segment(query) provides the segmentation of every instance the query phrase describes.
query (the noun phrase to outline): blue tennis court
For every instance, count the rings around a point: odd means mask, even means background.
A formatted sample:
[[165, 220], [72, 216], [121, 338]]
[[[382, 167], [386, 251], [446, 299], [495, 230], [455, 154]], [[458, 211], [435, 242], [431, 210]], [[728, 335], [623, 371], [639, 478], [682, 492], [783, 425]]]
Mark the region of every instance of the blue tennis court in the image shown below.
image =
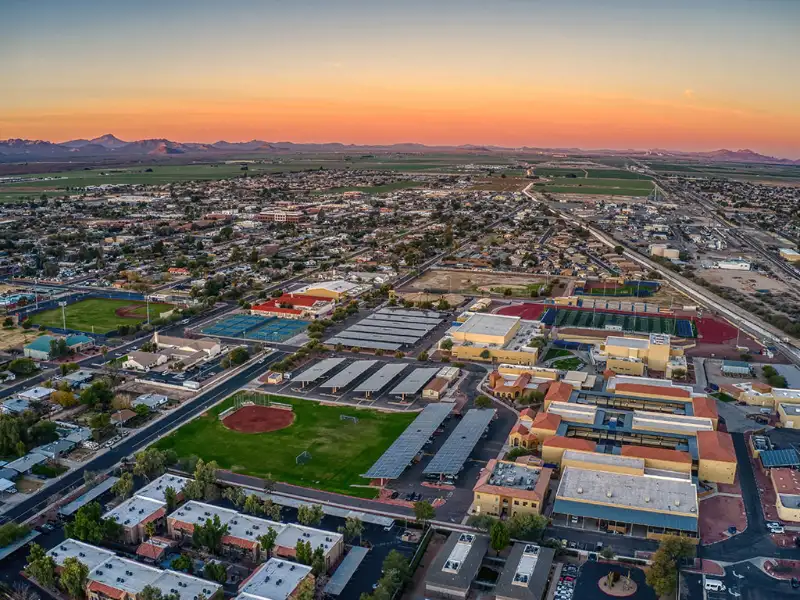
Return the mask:
[[300, 333], [308, 326], [308, 322], [290, 319], [252, 315], [237, 315], [223, 320], [201, 329], [202, 334], [226, 337], [235, 337], [261, 341], [282, 342]]

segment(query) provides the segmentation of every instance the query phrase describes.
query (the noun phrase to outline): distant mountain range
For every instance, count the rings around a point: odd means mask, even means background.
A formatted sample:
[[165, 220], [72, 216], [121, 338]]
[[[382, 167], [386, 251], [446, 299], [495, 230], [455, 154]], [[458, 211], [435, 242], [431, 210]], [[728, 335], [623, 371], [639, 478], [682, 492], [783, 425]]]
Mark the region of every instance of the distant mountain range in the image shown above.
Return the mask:
[[[578, 153], [587, 151], [576, 148], [537, 148], [529, 147], [515, 148], [477, 145], [445, 146], [429, 146], [417, 143], [402, 143], [387, 145], [358, 145], [338, 143], [313, 143], [269, 142], [258, 140], [243, 142], [218, 141], [212, 144], [177, 142], [165, 139], [147, 139], [127, 142], [111, 134], [107, 134], [91, 139], [77, 139], [59, 143], [41, 140], [12, 139], [0, 140], [0, 161], [36, 161], [48, 159], [65, 159], [115, 157], [130, 158], [150, 156], [192, 155], [190, 156], [254, 153], [285, 154], [296, 153], [343, 153], [347, 152], [380, 153], [394, 152], [407, 153], [438, 152], [481, 153], [504, 152], [555, 152]], [[800, 165], [800, 161], [763, 155], [747, 149], [734, 151], [723, 149], [707, 152], [688, 152], [655, 149], [644, 151], [622, 150], [602, 150], [591, 153], [614, 155], [656, 156], [715, 162], [737, 162]]]

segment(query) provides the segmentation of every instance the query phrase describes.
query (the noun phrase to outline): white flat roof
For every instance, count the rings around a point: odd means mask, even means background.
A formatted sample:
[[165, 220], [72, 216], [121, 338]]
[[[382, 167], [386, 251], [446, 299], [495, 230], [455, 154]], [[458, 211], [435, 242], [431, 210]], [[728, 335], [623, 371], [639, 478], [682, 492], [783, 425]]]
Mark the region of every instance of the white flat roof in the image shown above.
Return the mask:
[[191, 479], [171, 474], [164, 474], [153, 481], [136, 492], [136, 495], [142, 497], [162, 502], [166, 501], [164, 494], [166, 488], [171, 487], [179, 494]]
[[651, 341], [642, 339], [616, 336], [609, 336], [606, 340], [606, 346], [615, 346], [633, 348], [644, 349], [649, 347]]
[[691, 481], [669, 477], [646, 475], [631, 475], [568, 467], [563, 472], [556, 496], [560, 498], [582, 502], [609, 505], [624, 508], [660, 512], [697, 517], [698, 504], [696, 487]]
[[607, 454], [595, 452], [585, 452], [573, 450], [565, 450], [562, 460], [570, 460], [583, 462], [592, 464], [611, 465], [617, 465], [644, 470], [645, 462], [643, 458], [622, 456], [622, 455]]
[[479, 313], [475, 313], [468, 318], [464, 323], [452, 330], [456, 332], [479, 335], [486, 335], [503, 336], [507, 335], [514, 326], [521, 321], [520, 317]]
[[134, 496], [120, 504], [105, 514], [103, 518], [109, 518], [114, 520], [121, 525], [125, 527], [132, 527], [142, 522], [158, 511], [166, 507], [165, 502], [151, 499], [139, 496]]
[[321, 546], [325, 552], [326, 556], [338, 541], [342, 539], [342, 534], [325, 530], [321, 530], [296, 524], [286, 524], [279, 533], [276, 539], [276, 545], [288, 548], [295, 548], [298, 541], [309, 542], [313, 550]]
[[260, 600], [287, 600], [301, 582], [311, 571], [312, 567], [276, 558], [272, 558], [260, 566], [250, 577], [241, 589], [237, 600], [255, 599]]
[[77, 558], [91, 570], [104, 561], [116, 555], [111, 551], [101, 548], [71, 538], [63, 541], [48, 551], [47, 554], [53, 558], [57, 565], [61, 566], [68, 557]]

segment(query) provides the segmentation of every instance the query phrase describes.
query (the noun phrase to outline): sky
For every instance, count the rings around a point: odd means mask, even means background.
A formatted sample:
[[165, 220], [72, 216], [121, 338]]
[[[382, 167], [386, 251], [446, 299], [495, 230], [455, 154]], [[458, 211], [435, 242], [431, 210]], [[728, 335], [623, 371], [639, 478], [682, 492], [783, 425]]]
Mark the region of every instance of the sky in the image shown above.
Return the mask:
[[359, 143], [492, 144], [506, 146], [707, 150], [748, 148], [764, 153], [800, 159], [800, 83], [796, 61], [800, 53], [800, 0], [351, 0], [138, 0], [132, 3], [102, 0], [1, 0], [0, 13], [0, 139], [14, 137], [60, 141], [112, 133], [125, 140], [151, 138], [204, 142], [249, 140]]

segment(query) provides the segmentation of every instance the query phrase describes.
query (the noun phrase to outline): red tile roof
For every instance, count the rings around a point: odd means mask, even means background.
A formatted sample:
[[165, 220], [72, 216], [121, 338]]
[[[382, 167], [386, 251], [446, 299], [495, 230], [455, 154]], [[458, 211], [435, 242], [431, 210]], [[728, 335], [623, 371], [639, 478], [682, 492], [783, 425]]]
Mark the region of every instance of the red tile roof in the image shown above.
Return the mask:
[[715, 399], [707, 396], [701, 396], [692, 398], [694, 416], [703, 417], [714, 419], [718, 419], [718, 413]]
[[165, 553], [169, 546], [159, 544], [155, 544], [148, 541], [140, 544], [135, 553], [139, 556], [153, 560], [157, 560]]
[[774, 468], [770, 469], [770, 474], [776, 493], [788, 495], [800, 495], [800, 475], [796, 470], [789, 468], [782, 467], [780, 468]]
[[736, 462], [736, 456], [731, 436], [728, 433], [716, 431], [697, 431], [698, 454], [700, 459], [711, 460], [723, 462]]
[[544, 442], [542, 446], [557, 448], [588, 451], [592, 452], [596, 450], [596, 443], [590, 440], [579, 438], [559, 436], [555, 436]]
[[646, 459], [661, 460], [679, 463], [692, 464], [692, 459], [690, 453], [664, 448], [657, 448], [640, 446], [626, 445], [621, 446], [621, 455], [624, 456], [641, 458]]
[[89, 591], [99, 593], [114, 599], [122, 600], [125, 596], [126, 592], [101, 583], [96, 581], [90, 581], [88, 588]]
[[560, 425], [562, 420], [560, 415], [552, 413], [539, 412], [534, 419], [531, 428], [543, 429], [549, 431], [556, 431]]
[[688, 398], [692, 397], [689, 391], [681, 388], [632, 383], [618, 383], [615, 388], [616, 394], [643, 394], [654, 395], [669, 398]]
[[233, 536], [227, 535], [222, 538], [222, 543], [225, 545], [231, 545], [236, 546], [250, 550], [255, 549], [257, 542], [244, 539]]
[[551, 384], [545, 397], [545, 401], [553, 401], [568, 402], [574, 388], [570, 384], [560, 381], [556, 381]]
[[160, 518], [166, 515], [166, 508], [161, 508], [149, 516], [141, 522], [141, 525], [146, 525], [147, 523], [155, 521]]
[[516, 434], [527, 435], [529, 432], [528, 428], [522, 423], [518, 422], [512, 429], [510, 433], [511, 434]]
[[537, 412], [530, 408], [524, 408], [520, 413], [520, 418], [525, 417], [532, 419], [535, 417], [536, 413]]

